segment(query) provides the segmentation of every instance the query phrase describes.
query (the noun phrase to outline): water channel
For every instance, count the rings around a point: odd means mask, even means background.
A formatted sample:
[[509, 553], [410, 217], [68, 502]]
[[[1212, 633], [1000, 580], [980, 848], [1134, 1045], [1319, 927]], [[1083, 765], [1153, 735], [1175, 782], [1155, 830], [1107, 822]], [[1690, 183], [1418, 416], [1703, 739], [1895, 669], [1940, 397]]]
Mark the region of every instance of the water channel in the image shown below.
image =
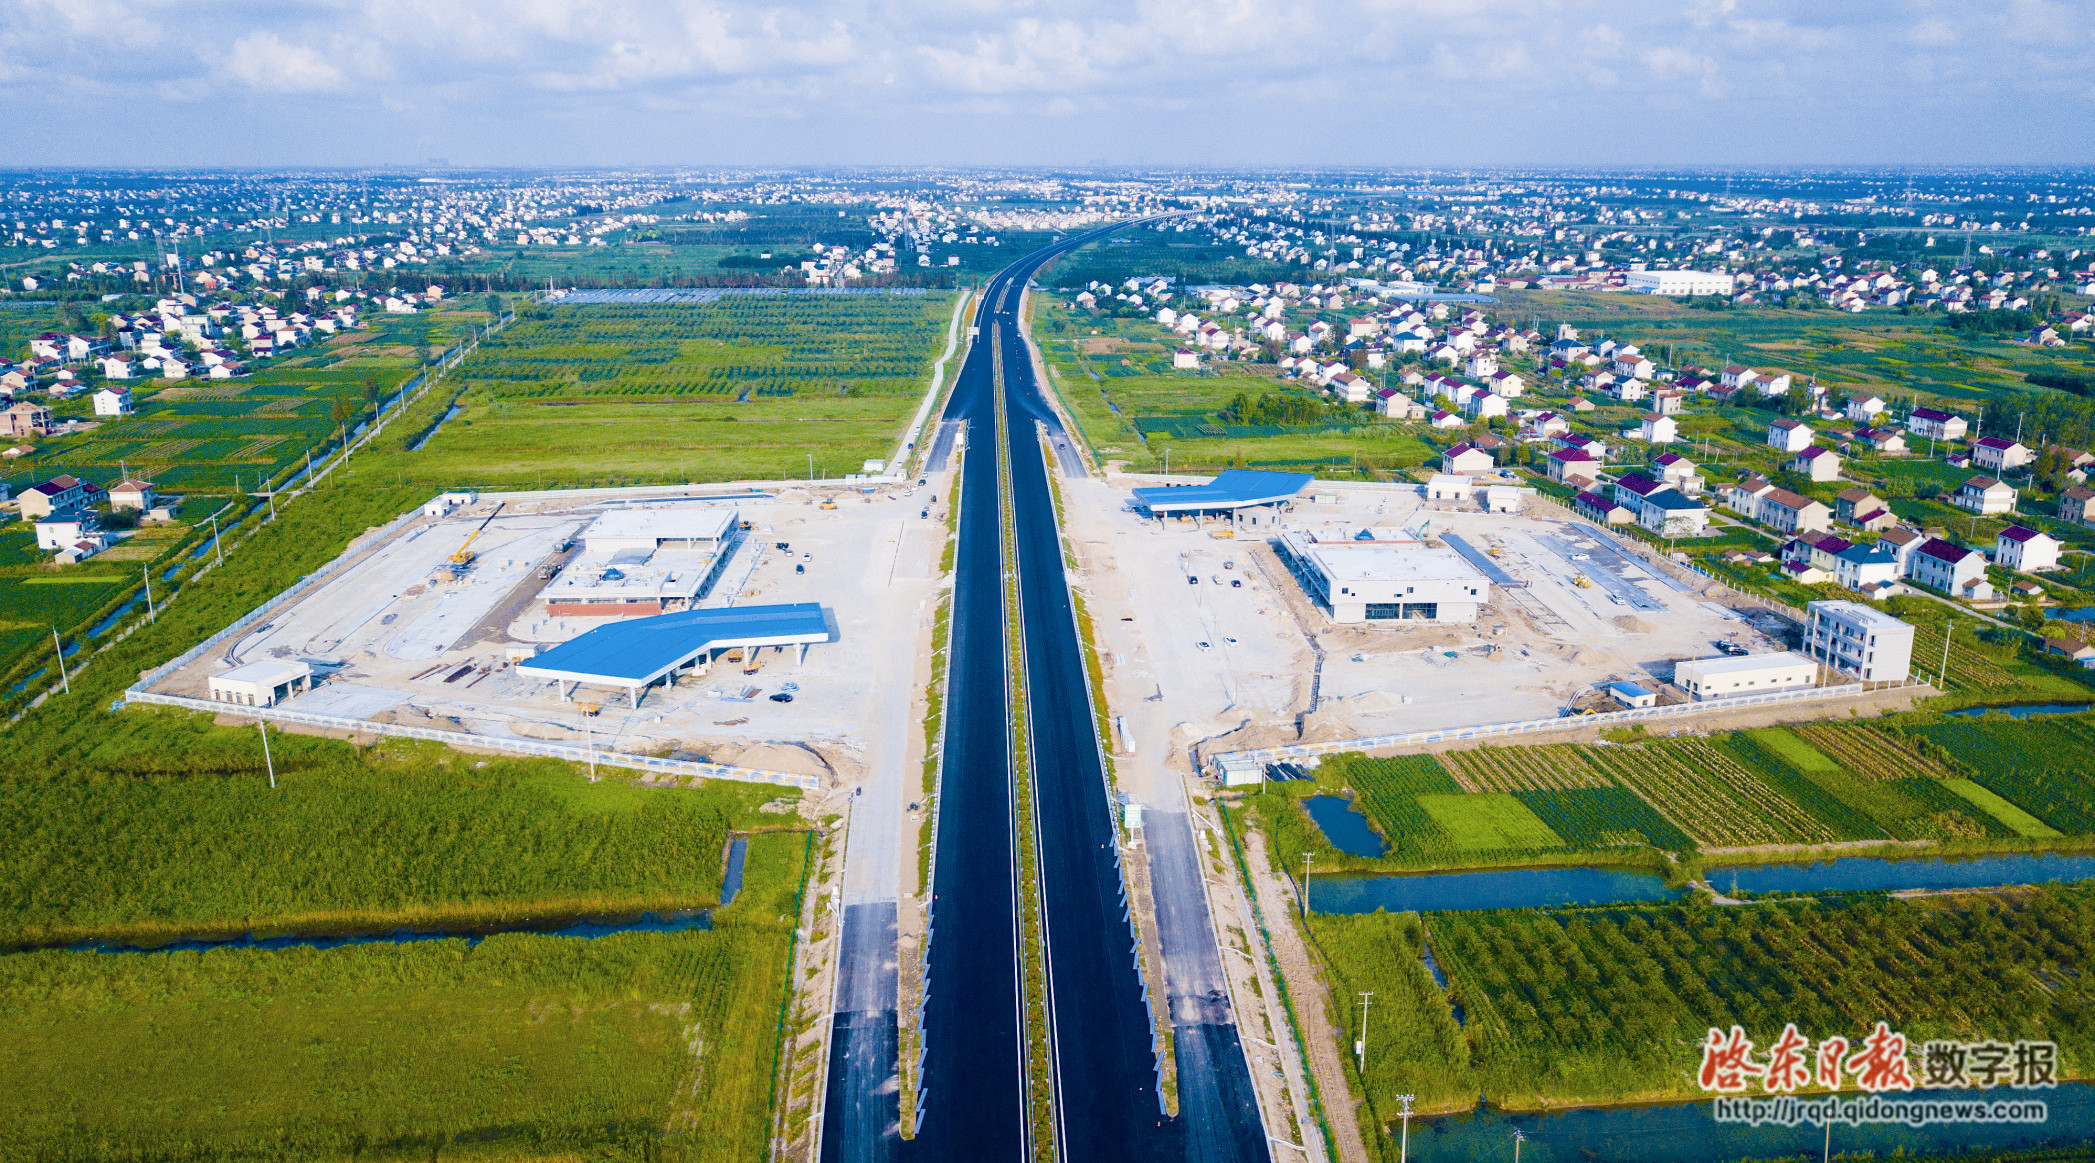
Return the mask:
[[[324, 950], [364, 944], [400, 944], [464, 938], [470, 945], [502, 933], [528, 933], [565, 938], [592, 939], [628, 932], [668, 933], [711, 928], [711, 910], [695, 909], [660, 913], [651, 911], [619, 916], [586, 915], [518, 921], [484, 926], [467, 925], [402, 927], [382, 932], [260, 934], [252, 932], [235, 936], [176, 939], [157, 944], [92, 941], [45, 947], [68, 951], [122, 954], [239, 949], [282, 950], [299, 946]], [[37, 951], [18, 948], [15, 952]]]
[[1821, 1157], [1822, 1151], [1853, 1156], [1925, 1155], [2077, 1145], [2095, 1137], [2095, 1085], [2074, 1083], [2043, 1090], [1917, 1091], [1898, 1096], [1903, 1099], [1990, 1100], [2035, 1100], [2047, 1104], [2046, 1121], [2036, 1124], [1987, 1124], [1834, 1126], [1828, 1141], [1826, 1129], [1808, 1124], [1793, 1128], [1715, 1123], [1710, 1100], [1513, 1115], [1486, 1107], [1465, 1114], [1411, 1120], [1408, 1158], [1429, 1162], [1512, 1159], [1514, 1131], [1522, 1133], [1521, 1163], [1586, 1163], [1597, 1160], [1633, 1160], [1637, 1163], [1725, 1163], [1732, 1160]]

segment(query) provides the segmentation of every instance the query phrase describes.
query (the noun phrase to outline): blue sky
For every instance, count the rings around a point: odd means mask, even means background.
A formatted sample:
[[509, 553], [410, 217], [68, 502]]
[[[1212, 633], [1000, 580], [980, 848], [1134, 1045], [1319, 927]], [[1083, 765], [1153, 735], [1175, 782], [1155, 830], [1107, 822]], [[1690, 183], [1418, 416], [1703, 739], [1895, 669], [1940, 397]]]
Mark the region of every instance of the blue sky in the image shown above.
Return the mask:
[[2095, 25], [2085, 4], [2032, 0], [1331, 0], [1307, 4], [1257, 0], [816, 0], [787, 4], [721, 0], [224, 0], [6, 0], [0, 13], [0, 165], [274, 166], [415, 163], [441, 156], [459, 165], [998, 164], [1582, 166], [2093, 163], [2095, 155]]

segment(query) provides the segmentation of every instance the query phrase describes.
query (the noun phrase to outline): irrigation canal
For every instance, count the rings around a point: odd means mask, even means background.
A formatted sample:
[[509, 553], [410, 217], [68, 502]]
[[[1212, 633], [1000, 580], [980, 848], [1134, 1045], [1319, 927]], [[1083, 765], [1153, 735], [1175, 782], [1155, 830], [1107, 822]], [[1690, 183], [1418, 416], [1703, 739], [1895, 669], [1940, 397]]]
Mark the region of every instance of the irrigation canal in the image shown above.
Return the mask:
[[[1110, 228], [1065, 240], [1020, 259], [989, 282], [975, 320], [977, 329], [943, 419], [966, 424], [946, 719], [925, 972], [921, 1082], [914, 1139], [900, 1138], [894, 989], [847, 980], [834, 1020], [821, 1154], [826, 1163], [870, 1163], [907, 1157], [944, 1161], [1020, 1160], [1030, 1146], [1021, 965], [1014, 778], [1033, 779], [1046, 970], [1056, 1155], [1065, 1160], [1266, 1160], [1270, 1157], [1238, 1031], [1225, 1013], [1177, 1033], [1181, 1117], [1164, 1115], [1152, 1022], [1126, 907], [1114, 811], [1106, 786], [1037, 422], [1056, 434], [1062, 427], [1040, 392], [1018, 320], [1025, 284], [1048, 259], [1110, 233]], [[1024, 653], [1032, 772], [1013, 773], [999, 517], [1000, 460], [1010, 473]], [[845, 916], [843, 955], [847, 979], [879, 948], [881, 918]], [[993, 440], [999, 378], [1009, 416], [1008, 443]]]

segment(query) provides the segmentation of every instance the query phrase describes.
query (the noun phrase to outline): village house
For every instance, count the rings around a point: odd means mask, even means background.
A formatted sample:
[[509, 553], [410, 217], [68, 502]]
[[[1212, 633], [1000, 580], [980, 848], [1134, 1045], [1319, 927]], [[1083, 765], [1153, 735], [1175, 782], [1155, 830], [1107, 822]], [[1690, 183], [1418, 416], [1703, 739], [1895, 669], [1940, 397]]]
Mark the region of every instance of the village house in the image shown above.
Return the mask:
[[1938, 538], [1931, 538], [1919, 546], [1907, 560], [1908, 578], [1921, 584], [1956, 597], [1977, 601], [1990, 600], [1994, 593], [1985, 576], [1986, 559], [1982, 553]]
[[1902, 435], [1894, 430], [1878, 428], [1862, 428], [1853, 433], [1853, 439], [1868, 446], [1870, 450], [1880, 455], [1893, 456], [1901, 456], [1908, 453], [1909, 449]]
[[1674, 442], [1678, 437], [1678, 424], [1672, 417], [1648, 412], [1641, 419], [1638, 435], [1641, 440], [1655, 444], [1665, 444]]
[[1787, 465], [1789, 471], [1798, 473], [1815, 482], [1837, 480], [1840, 476], [1841, 461], [1838, 454], [1829, 449], [1814, 445], [1799, 452]]
[[1867, 424], [1877, 415], [1888, 411], [1888, 404], [1882, 397], [1872, 394], [1864, 393], [1848, 398], [1844, 411], [1848, 419]]
[[1579, 514], [1602, 525], [1630, 524], [1636, 521], [1636, 516], [1629, 508], [1602, 494], [1591, 491], [1582, 491], [1574, 498], [1573, 507]]
[[1496, 466], [1495, 458], [1488, 452], [1469, 443], [1460, 443], [1442, 452], [1440, 460], [1443, 473], [1453, 474], [1486, 473], [1493, 471]]
[[1769, 423], [1766, 441], [1768, 445], [1782, 451], [1792, 453], [1800, 452], [1813, 445], [1814, 435], [1810, 427], [1797, 420], [1788, 418], [1778, 418]]
[[1896, 550], [1882, 544], [1851, 544], [1835, 555], [1832, 572], [1836, 583], [1848, 589], [1862, 592], [1875, 600], [1890, 596], [1902, 574], [1902, 562]]
[[2065, 489], [2059, 494], [2058, 515], [2060, 520], [2092, 528], [2090, 517], [2095, 517], [2089, 508], [2089, 502], [2095, 499], [2095, 490], [2076, 484]]
[[1973, 463], [1977, 467], [1997, 475], [2003, 474], [2034, 460], [2034, 453], [2017, 441], [1998, 437], [1985, 437], [1973, 443], [1971, 454]]
[[46, 435], [51, 426], [52, 411], [49, 407], [25, 401], [13, 405], [0, 413], [0, 435], [9, 436]]
[[1891, 527], [1896, 521], [1887, 503], [1865, 488], [1855, 487], [1843, 491], [1836, 496], [1835, 515], [1837, 520], [1867, 531], [1877, 531]]
[[1550, 480], [1569, 485], [1589, 484], [1599, 478], [1600, 465], [1590, 454], [1578, 449], [1559, 449], [1548, 456], [1546, 463], [1546, 473]]
[[71, 514], [90, 507], [93, 493], [99, 491], [69, 475], [62, 475], [26, 488], [18, 499], [19, 510], [24, 520]]
[[1820, 502], [1782, 488], [1772, 488], [1758, 498], [1757, 520], [1781, 532], [1791, 534], [1828, 528], [1832, 510]]
[[1699, 474], [1695, 463], [1677, 453], [1667, 452], [1653, 458], [1647, 473], [1679, 489], [1686, 495], [1693, 496], [1700, 494], [1705, 484], [1704, 480]]
[[2059, 553], [2062, 543], [2042, 532], [2018, 525], [2013, 525], [2001, 531], [1996, 537], [1995, 560], [1998, 565], [2021, 572], [2030, 573], [2059, 568]]
[[1961, 417], [1953, 414], [1932, 409], [1916, 408], [1909, 415], [1906, 425], [1907, 431], [1917, 436], [1938, 440], [1958, 440], [1964, 438], [1968, 430], [1968, 422]]
[[93, 409], [95, 415], [117, 417], [131, 415], [134, 411], [133, 397], [127, 388], [119, 387], [105, 387], [93, 393]]
[[157, 497], [151, 482], [133, 479], [127, 479], [107, 490], [111, 510], [132, 509], [147, 513], [156, 506]]
[[1991, 477], [1974, 476], [1963, 483], [1955, 495], [1949, 499], [1952, 504], [1978, 515], [1988, 515], [2015, 512], [2017, 493], [2013, 487]]

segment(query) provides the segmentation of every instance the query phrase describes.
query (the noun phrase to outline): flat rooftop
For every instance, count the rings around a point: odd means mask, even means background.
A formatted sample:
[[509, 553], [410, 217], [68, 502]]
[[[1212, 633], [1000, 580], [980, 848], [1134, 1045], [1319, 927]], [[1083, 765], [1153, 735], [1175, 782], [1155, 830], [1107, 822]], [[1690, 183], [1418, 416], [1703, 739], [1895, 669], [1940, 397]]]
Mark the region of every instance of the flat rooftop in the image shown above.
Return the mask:
[[1345, 541], [1313, 541], [1288, 535], [1291, 549], [1314, 560], [1327, 575], [1336, 580], [1484, 580], [1484, 575], [1453, 549], [1422, 546], [1417, 542]]
[[1311, 474], [1283, 473], [1233, 469], [1223, 472], [1205, 485], [1134, 488], [1133, 495], [1138, 506], [1156, 514], [1220, 510], [1276, 503], [1293, 499], [1316, 478]]
[[1879, 629], [1910, 626], [1901, 619], [1863, 604], [1844, 600], [1818, 600], [1807, 603], [1807, 612], [1823, 611], [1830, 616], [1838, 617], [1853, 624]]
[[1816, 666], [1814, 661], [1794, 652], [1784, 651], [1742, 656], [1721, 656], [1703, 659], [1685, 660], [1676, 666], [1692, 666], [1703, 677], [1712, 677], [1737, 673], [1749, 673], [1775, 666], [1803, 665]]
[[657, 508], [618, 507], [596, 517], [582, 533], [582, 540], [592, 553], [607, 549], [653, 547], [665, 542], [694, 542], [717, 543], [732, 529], [738, 518], [735, 509]]

